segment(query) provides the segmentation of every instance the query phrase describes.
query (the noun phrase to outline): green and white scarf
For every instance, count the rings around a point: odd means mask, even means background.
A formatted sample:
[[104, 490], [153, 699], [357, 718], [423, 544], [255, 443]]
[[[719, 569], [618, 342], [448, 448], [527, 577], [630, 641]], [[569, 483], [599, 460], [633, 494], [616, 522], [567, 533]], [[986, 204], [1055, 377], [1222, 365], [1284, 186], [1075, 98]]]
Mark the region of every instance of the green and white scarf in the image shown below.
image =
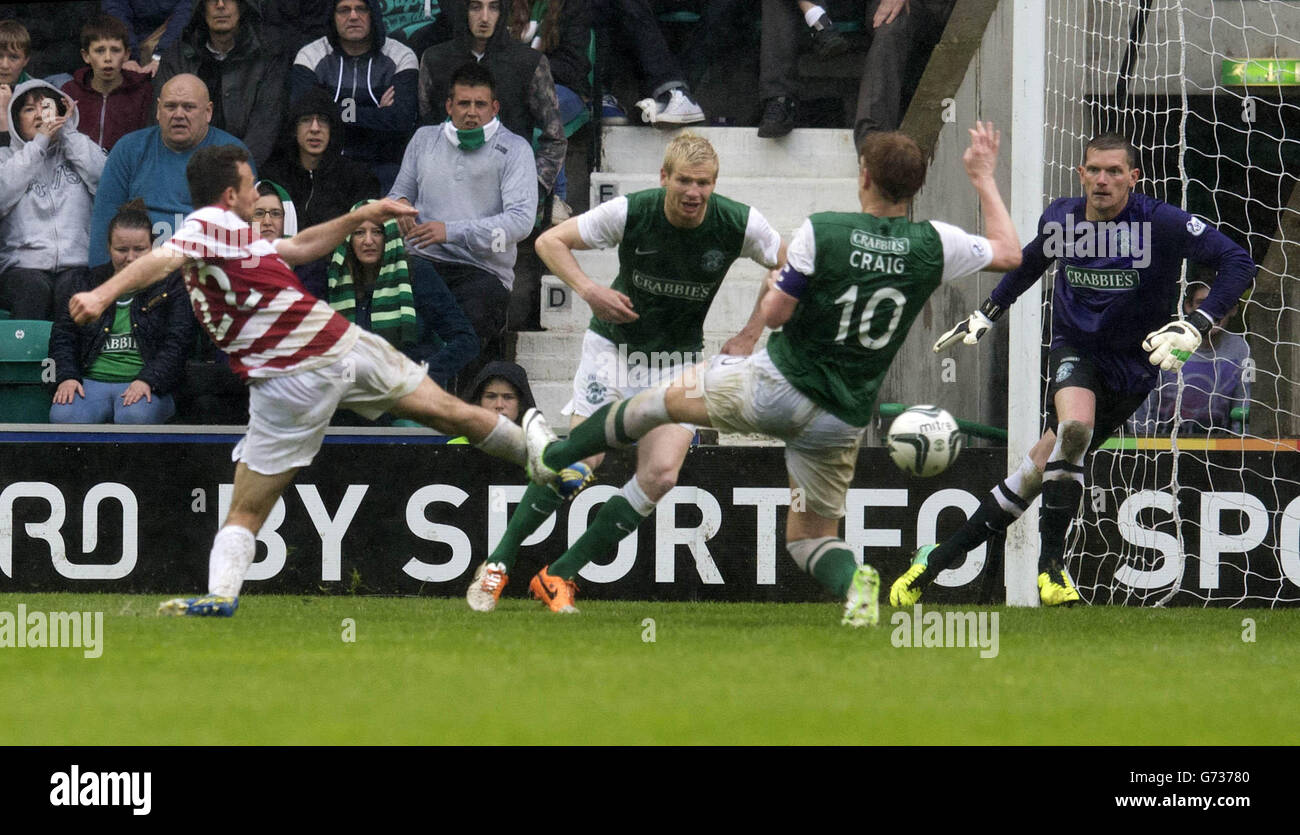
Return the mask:
[[[389, 219], [383, 226], [384, 242], [378, 275], [372, 291], [370, 312], [371, 330], [399, 348], [417, 342], [418, 330], [403, 240], [395, 219]], [[327, 271], [328, 289], [328, 304], [352, 323], [356, 321], [356, 289], [353, 276], [348, 269], [348, 255], [351, 245], [351, 234], [334, 251]], [[360, 201], [352, 207], [353, 212], [367, 203], [376, 201]]]
[[467, 130], [458, 130], [449, 118], [442, 124], [445, 137], [457, 148], [468, 151], [476, 150], [492, 139], [500, 126], [499, 119], [495, 117], [483, 127]]

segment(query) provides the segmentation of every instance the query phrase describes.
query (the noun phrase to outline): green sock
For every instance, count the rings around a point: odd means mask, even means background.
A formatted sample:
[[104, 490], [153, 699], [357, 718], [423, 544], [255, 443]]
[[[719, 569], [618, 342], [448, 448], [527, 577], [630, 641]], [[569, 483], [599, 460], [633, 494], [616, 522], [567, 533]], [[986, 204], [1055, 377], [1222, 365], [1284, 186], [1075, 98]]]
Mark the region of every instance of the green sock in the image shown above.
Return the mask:
[[518, 555], [518, 550], [525, 539], [535, 531], [565, 502], [552, 488], [535, 484], [529, 484], [519, 504], [511, 515], [501, 540], [488, 559], [489, 562], [499, 562], [505, 565], [507, 573], [511, 571]]
[[854, 574], [859, 567], [853, 555], [847, 548], [834, 548], [823, 552], [812, 567], [812, 576], [839, 598], [844, 598], [847, 594]]
[[618, 494], [609, 499], [600, 510], [586, 531], [568, 550], [547, 569], [549, 574], [569, 581], [589, 562], [604, 557], [616, 549], [619, 542], [634, 531], [644, 519], [630, 504], [624, 496]]
[[[622, 428], [622, 411], [629, 401], [619, 400], [601, 407], [581, 423], [572, 429], [568, 438], [556, 442], [547, 447], [543, 456], [544, 463], [557, 471], [570, 464], [606, 451], [612, 446], [606, 437], [605, 426], [607, 417], [612, 409], [619, 409], [616, 418], [617, 427]], [[633, 441], [624, 435], [619, 440], [625, 444], [629, 444]]]

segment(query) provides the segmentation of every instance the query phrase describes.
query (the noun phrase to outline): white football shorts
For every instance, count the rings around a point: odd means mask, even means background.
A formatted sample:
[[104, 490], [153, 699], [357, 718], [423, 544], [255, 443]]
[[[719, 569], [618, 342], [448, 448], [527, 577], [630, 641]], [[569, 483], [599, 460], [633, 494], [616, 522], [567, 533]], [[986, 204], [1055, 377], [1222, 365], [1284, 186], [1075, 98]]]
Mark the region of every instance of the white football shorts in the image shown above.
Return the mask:
[[[698, 359], [695, 353], [687, 356], [653, 354], [646, 356], [636, 353], [619, 352], [617, 344], [589, 330], [585, 332], [579, 365], [574, 377], [572, 399], [562, 408], [562, 414], [588, 417], [605, 404], [629, 398], [642, 391], [656, 387], [667, 387]], [[693, 424], [682, 423], [683, 427], [694, 434], [697, 427]]]
[[353, 348], [333, 364], [309, 371], [253, 380], [250, 386], [249, 423], [247, 434], [235, 447], [232, 457], [260, 474], [274, 475], [310, 464], [322, 445], [325, 432], [336, 409], [346, 407], [372, 420], [389, 411], [400, 399], [415, 391], [426, 376], [425, 370], [376, 334], [361, 330]]
[[864, 428], [851, 425], [816, 404], [790, 384], [772, 362], [765, 349], [749, 356], [722, 356], [714, 358], [704, 376], [703, 386], [706, 408], [713, 426], [724, 432], [764, 434], [785, 441], [785, 458], [788, 472], [795, 489], [802, 489], [808, 509], [823, 517], [837, 519], [844, 516], [845, 497], [853, 476]]

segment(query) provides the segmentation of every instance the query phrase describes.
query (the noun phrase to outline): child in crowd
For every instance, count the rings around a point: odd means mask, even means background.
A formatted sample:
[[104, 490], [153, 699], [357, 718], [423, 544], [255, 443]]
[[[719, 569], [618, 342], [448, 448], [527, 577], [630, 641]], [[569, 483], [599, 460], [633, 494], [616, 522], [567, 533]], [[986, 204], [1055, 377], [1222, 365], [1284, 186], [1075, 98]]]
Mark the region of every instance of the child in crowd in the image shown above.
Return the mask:
[[86, 22], [81, 31], [81, 58], [88, 66], [78, 69], [62, 88], [63, 92], [76, 102], [82, 118], [78, 129], [90, 137], [107, 152], [124, 134], [148, 127], [155, 102], [151, 83], [147, 75], [122, 68], [129, 53], [127, 29], [119, 20], [107, 15], [99, 15]]
[[0, 147], [9, 145], [10, 118], [9, 114], [12, 97], [18, 85], [30, 79], [25, 70], [30, 58], [31, 38], [26, 28], [20, 22], [13, 20], [0, 21]]

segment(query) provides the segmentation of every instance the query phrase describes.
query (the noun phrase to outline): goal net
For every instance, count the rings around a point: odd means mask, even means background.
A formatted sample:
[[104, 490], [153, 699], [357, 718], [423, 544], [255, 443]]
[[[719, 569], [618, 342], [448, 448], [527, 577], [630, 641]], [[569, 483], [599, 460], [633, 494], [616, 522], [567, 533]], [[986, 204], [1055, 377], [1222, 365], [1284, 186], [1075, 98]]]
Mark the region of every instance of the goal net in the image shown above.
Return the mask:
[[[1300, 2], [1192, 0], [1047, 0], [1044, 198], [1081, 194], [1076, 169], [1088, 138], [1105, 130], [1118, 131], [1134, 141], [1142, 174], [1138, 190], [1191, 212], [1244, 246], [1260, 268], [1251, 294], [1179, 375], [1163, 375], [1161, 386], [1126, 429], [1092, 457], [1081, 516], [1070, 530], [1068, 568], [1084, 598], [1094, 604], [1240, 606], [1271, 606], [1300, 603], [1300, 357], [1300, 50]], [[1214, 278], [1212, 271], [1186, 264], [1181, 280], [1185, 293]], [[1044, 278], [1044, 359], [1050, 338], [1051, 273]]]

